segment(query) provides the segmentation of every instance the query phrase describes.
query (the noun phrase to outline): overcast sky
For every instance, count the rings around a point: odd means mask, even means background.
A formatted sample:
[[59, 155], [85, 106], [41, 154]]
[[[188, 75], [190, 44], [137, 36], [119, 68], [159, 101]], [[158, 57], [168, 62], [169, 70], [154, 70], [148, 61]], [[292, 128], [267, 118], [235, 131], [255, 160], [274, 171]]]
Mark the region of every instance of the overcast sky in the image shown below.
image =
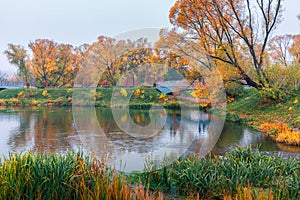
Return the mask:
[[[10, 71], [14, 68], [9, 65], [3, 52], [7, 47], [8, 43], [20, 44], [27, 47], [28, 43], [36, 39], [44, 38], [51, 39], [57, 42], [68, 43], [74, 45], [79, 45], [85, 43], [91, 43], [97, 40], [98, 35], [107, 35], [112, 36], [131, 30], [150, 27], [155, 28], [161, 28], [169, 26], [168, 16], [169, 10], [176, 0], [0, 0], [0, 71]], [[276, 32], [280, 35], [285, 33], [294, 34], [300, 33], [300, 23], [295, 16], [300, 13], [300, 0], [285, 0], [284, 3], [284, 20]]]

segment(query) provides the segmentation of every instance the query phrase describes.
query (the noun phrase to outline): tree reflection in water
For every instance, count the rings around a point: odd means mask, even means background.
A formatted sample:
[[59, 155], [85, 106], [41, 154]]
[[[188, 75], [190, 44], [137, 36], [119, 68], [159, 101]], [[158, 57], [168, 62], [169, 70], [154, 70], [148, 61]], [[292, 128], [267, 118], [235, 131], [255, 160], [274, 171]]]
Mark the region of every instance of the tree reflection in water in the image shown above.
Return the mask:
[[[69, 108], [45, 108], [41, 107], [31, 108], [0, 108], [0, 115], [1, 134], [0, 145], [0, 153], [5, 155], [9, 151], [18, 152], [28, 150], [32, 150], [36, 152], [64, 152], [68, 150], [72, 150], [77, 151], [82, 145], [82, 141], [75, 130], [74, 125], [72, 112], [69, 112]], [[186, 144], [192, 141], [187, 153], [195, 152], [199, 152], [205, 138], [209, 138], [211, 129], [218, 122], [218, 118], [209, 114], [191, 111], [184, 118], [180, 115], [180, 111], [167, 111], [166, 122], [163, 126], [160, 116], [152, 119], [155, 124], [164, 128], [159, 134], [152, 137], [144, 138], [137, 138], [122, 132], [115, 122], [112, 115], [112, 111], [107, 108], [96, 108], [96, 118], [105, 135], [106, 140], [100, 137], [96, 138], [92, 134], [86, 133], [88, 139], [86, 144], [95, 150], [102, 144], [110, 145], [122, 155], [137, 153], [147, 153], [151, 150], [158, 150], [165, 147], [169, 144]], [[299, 157], [300, 147], [295, 147], [291, 148], [284, 145], [277, 144], [248, 127], [238, 124], [227, 122], [213, 151], [216, 153], [223, 153], [230, 148], [237, 146], [260, 145], [263, 151], [288, 152], [293, 153]], [[149, 110], [130, 110], [130, 116], [135, 123], [141, 126], [146, 126], [150, 123]], [[84, 121], [85, 127], [91, 128], [91, 124], [90, 116], [81, 116]], [[128, 116], [122, 115], [120, 119], [126, 122]], [[95, 131], [98, 128], [94, 127]]]

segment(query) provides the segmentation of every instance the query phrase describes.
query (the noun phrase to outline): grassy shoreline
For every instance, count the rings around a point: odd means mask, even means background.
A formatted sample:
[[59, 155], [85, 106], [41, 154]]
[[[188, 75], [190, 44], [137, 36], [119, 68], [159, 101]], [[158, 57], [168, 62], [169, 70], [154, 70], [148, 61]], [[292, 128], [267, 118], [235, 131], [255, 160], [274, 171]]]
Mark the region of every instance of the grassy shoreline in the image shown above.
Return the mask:
[[[73, 89], [69, 88], [57, 88], [35, 89], [36, 88], [28, 89], [22, 88], [20, 89], [9, 89], [0, 91], [0, 106], [43, 106], [47, 107], [52, 106], [72, 106], [72, 101]], [[169, 96], [164, 95], [160, 93], [154, 88], [141, 88], [139, 94], [133, 93], [129, 103], [130, 108], [142, 109], [146, 109], [150, 108], [154, 104], [160, 104], [166, 108], [173, 109], [180, 109], [180, 106], [178, 102], [175, 97]], [[111, 101], [113, 90], [113, 88], [97, 88], [96, 92], [92, 89], [75, 89], [77, 98], [77, 104], [82, 105], [94, 105], [97, 107], [111, 107]], [[135, 90], [126, 88], [126, 94], [124, 94], [119, 91], [116, 92], [117, 97], [122, 100], [125, 101], [128, 94], [129, 93]], [[199, 105], [190, 105], [190, 107], [195, 107], [199, 108]]]
[[266, 120], [271, 121], [280, 121], [285, 122], [292, 126], [298, 126], [293, 120], [299, 115], [300, 109], [300, 104], [295, 104], [295, 99], [300, 98], [300, 91], [299, 91], [283, 102], [266, 104], [262, 103], [260, 98], [258, 92], [253, 89], [249, 89], [251, 90], [246, 91], [242, 96], [227, 104], [227, 118], [232, 121], [241, 122], [248, 124], [257, 129], [259, 129], [260, 124], [266, 121]]
[[[278, 142], [293, 145], [300, 145], [300, 105], [298, 99], [300, 100], [300, 91], [296, 92], [287, 99], [281, 102], [273, 103], [266, 104], [262, 102], [257, 91], [255, 90], [248, 90], [243, 95], [227, 105], [226, 116], [227, 120], [240, 123], [244, 123], [259, 131], [268, 137]], [[288, 127], [285, 129], [281, 128], [283, 127]]]
[[65, 155], [51, 154], [34, 154], [30, 153], [20, 154], [12, 154], [0, 162], [0, 199], [7, 199], [116, 199], [120, 200], [135, 199], [198, 199], [243, 199], [245, 195], [254, 199], [260, 198], [265, 199], [298, 199], [300, 195], [300, 161], [295, 159], [283, 159], [279, 157], [263, 155], [256, 149], [249, 148], [245, 149], [236, 148], [223, 156], [211, 157], [200, 159], [196, 157], [181, 158], [165, 168], [157, 169], [152, 166], [141, 172], [133, 172], [128, 175], [116, 171], [108, 165], [106, 160], [83, 155], [82, 153], [74, 153], [70, 152]]
[[[54, 88], [38, 89], [34, 88], [30, 89], [23, 88], [19, 89], [0, 90], [0, 106], [23, 107], [34, 106], [41, 107], [72, 107], [74, 90], [76, 90], [76, 101], [75, 105], [86, 106], [91, 106], [108, 108], [113, 106], [112, 99], [113, 88], [97, 88], [95, 93], [95, 89], [84, 89], [76, 88], [78, 89], [66, 88]], [[136, 95], [134, 88], [126, 88], [126, 97], [119, 91], [115, 92], [116, 98], [121, 100], [120, 106], [128, 106], [123, 103], [127, 101], [127, 96], [132, 91], [132, 95], [128, 104], [129, 107], [133, 109], [147, 109], [158, 105], [170, 110], [180, 110], [181, 106], [180, 102], [174, 96], [170, 96], [159, 93], [155, 88], [139, 88], [140, 94]], [[183, 102], [185, 107], [188, 109], [200, 109], [206, 112], [207, 108], [195, 103], [189, 103]]]

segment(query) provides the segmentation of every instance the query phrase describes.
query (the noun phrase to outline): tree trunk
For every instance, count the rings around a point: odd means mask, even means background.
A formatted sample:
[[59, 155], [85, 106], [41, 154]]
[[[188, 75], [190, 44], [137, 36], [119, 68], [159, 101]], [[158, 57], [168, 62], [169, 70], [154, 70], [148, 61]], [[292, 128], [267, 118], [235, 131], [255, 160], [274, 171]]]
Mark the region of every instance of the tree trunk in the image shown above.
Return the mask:
[[259, 90], [263, 87], [262, 86], [258, 84], [254, 81], [248, 76], [244, 74], [242, 76], [246, 82], [248, 86], [254, 87], [255, 88]]

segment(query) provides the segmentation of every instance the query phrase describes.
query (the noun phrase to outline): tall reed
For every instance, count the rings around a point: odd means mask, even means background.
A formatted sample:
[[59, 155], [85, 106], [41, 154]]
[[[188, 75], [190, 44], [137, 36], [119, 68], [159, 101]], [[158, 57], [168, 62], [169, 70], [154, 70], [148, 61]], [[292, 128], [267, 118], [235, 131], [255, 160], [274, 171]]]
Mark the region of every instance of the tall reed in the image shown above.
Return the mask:
[[143, 185], [148, 185], [151, 190], [162, 190], [168, 193], [172, 193], [183, 194], [187, 196], [190, 194], [198, 194], [203, 198], [222, 198], [225, 196], [234, 196], [241, 193], [240, 188], [252, 188], [264, 191], [271, 191], [275, 199], [300, 199], [300, 161], [295, 159], [284, 159], [279, 157], [262, 154], [256, 149], [254, 150], [249, 147], [245, 149], [239, 148], [233, 150], [227, 153], [223, 156], [218, 156], [213, 158], [210, 156], [204, 159], [200, 159], [195, 156], [180, 159], [169, 166], [152, 172], [146, 171], [143, 173], [135, 173], [128, 176], [129, 180], [136, 181], [142, 181]]
[[108, 166], [106, 160], [97, 159], [82, 155], [82, 153], [69, 153], [65, 155], [45, 154], [39, 154], [28, 153], [24, 154], [11, 154], [0, 162], [0, 199], [102, 199], [126, 200], [131, 199], [154, 199], [155, 195], [150, 195], [149, 191], [141, 189], [139, 185], [133, 187], [127, 183], [125, 177], [122, 173], [118, 173], [113, 169]]

